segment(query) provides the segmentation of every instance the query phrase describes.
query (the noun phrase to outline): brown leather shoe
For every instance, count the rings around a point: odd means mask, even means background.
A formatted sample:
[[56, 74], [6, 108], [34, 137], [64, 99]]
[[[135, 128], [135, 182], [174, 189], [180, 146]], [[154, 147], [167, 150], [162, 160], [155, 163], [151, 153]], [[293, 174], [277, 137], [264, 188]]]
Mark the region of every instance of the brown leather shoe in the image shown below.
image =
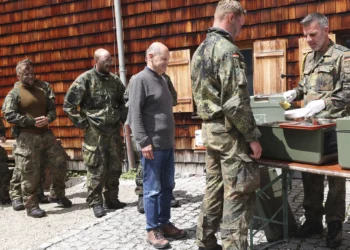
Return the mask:
[[172, 223], [168, 223], [161, 226], [161, 228], [164, 233], [164, 237], [167, 237], [175, 239], [179, 239], [185, 237], [187, 234], [185, 230], [179, 229]]
[[165, 239], [162, 230], [159, 228], [155, 228], [147, 232], [147, 243], [151, 244], [154, 248], [159, 249], [163, 249], [169, 247], [169, 241]]

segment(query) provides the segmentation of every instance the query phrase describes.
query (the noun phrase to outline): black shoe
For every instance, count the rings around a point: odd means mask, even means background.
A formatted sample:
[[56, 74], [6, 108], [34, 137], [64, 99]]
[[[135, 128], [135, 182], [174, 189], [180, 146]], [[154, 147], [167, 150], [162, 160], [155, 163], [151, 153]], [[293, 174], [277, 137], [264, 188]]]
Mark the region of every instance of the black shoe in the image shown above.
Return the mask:
[[109, 201], [105, 200], [104, 205], [105, 208], [112, 209], [120, 209], [124, 208], [127, 204], [123, 202], [121, 202], [117, 199], [118, 200], [113, 200]]
[[40, 218], [45, 216], [46, 214], [46, 212], [38, 207], [39, 208], [36, 208], [30, 211], [27, 211], [27, 215], [34, 218]]
[[1, 198], [0, 200], [0, 204], [4, 205], [9, 204], [11, 204], [11, 199], [8, 197], [4, 198]]
[[198, 250], [222, 250], [222, 246], [221, 245], [217, 245], [213, 248], [212, 248], [208, 249], [210, 248], [199, 247]]
[[66, 197], [60, 198], [56, 198], [49, 196], [48, 199], [49, 202], [53, 202], [57, 203], [60, 207], [68, 208], [72, 206], [72, 202]]
[[337, 221], [332, 221], [328, 223], [327, 246], [327, 247], [332, 248], [336, 248], [340, 246], [341, 245], [342, 237], [342, 221], [336, 220]]
[[140, 195], [139, 194], [138, 201], [137, 209], [139, 213], [143, 214], [145, 213], [144, 208], [143, 197], [144, 196]]
[[297, 231], [295, 235], [296, 238], [306, 238], [311, 236], [315, 234], [321, 234], [323, 231], [323, 227], [322, 222], [318, 221], [314, 221], [306, 220], [305, 222]]
[[102, 205], [97, 205], [93, 207], [93, 210], [95, 217], [99, 218], [105, 216], [106, 214], [106, 212]]
[[38, 200], [40, 204], [45, 204], [50, 203], [48, 196], [47, 196], [42, 193], [43, 194], [39, 194], [38, 196]]
[[173, 196], [173, 199], [171, 201], [171, 207], [177, 208], [175, 207], [180, 207], [180, 204], [178, 200], [176, 200]]
[[12, 201], [12, 206], [15, 211], [25, 210], [23, 209], [25, 209], [24, 205], [20, 199], [17, 199]]

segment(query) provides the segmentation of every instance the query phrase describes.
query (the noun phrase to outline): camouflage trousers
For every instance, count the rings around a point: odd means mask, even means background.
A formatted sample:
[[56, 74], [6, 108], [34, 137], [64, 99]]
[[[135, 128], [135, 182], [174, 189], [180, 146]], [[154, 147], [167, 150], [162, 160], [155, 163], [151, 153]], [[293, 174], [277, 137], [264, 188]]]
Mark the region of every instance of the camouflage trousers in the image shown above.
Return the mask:
[[135, 194], [139, 196], [139, 195], [143, 195], [143, 168], [142, 164], [139, 164], [137, 170], [135, 180], [136, 186], [135, 190]]
[[247, 237], [249, 224], [255, 209], [255, 191], [260, 185], [259, 168], [251, 158], [247, 155], [249, 146], [245, 141], [243, 137], [237, 130], [233, 129], [228, 132], [214, 132], [221, 128], [225, 128], [223, 120], [218, 123], [214, 123], [204, 122], [202, 126], [202, 137], [204, 145], [207, 149], [206, 154], [206, 187], [204, 196], [199, 215], [196, 234], [198, 246], [208, 249], [215, 247], [217, 243], [215, 233], [220, 225], [222, 244], [224, 250], [240, 250], [247, 249], [248, 245]]
[[[18, 200], [16, 199], [22, 200], [21, 185], [21, 173], [20, 169], [16, 168], [15, 168], [13, 172], [11, 181], [10, 182], [10, 194], [11, 200]], [[44, 193], [45, 173], [45, 164], [44, 164], [40, 166], [40, 179], [37, 192], [39, 194], [37, 195], [42, 195]]]
[[303, 207], [305, 211], [305, 216], [307, 220], [316, 221], [321, 221], [324, 214], [326, 215], [326, 223], [336, 220], [344, 221], [345, 217], [346, 197], [346, 178], [327, 176], [328, 181], [329, 189], [325, 206], [323, 206], [324, 192], [324, 184], [325, 176], [316, 174], [306, 173], [303, 172], [302, 175], [304, 194]]
[[8, 157], [6, 152], [5, 149], [0, 146], [0, 204], [4, 204], [9, 202], [9, 181], [11, 177], [10, 175], [10, 171], [7, 164]]
[[137, 150], [136, 143], [133, 137], [131, 135], [131, 140], [133, 148], [135, 164], [135, 167], [137, 167], [137, 171], [135, 179], [136, 186], [135, 190], [135, 194], [139, 196], [139, 195], [143, 195], [143, 167], [140, 160], [141, 158], [141, 152]]
[[49, 163], [52, 167], [52, 182], [50, 190], [50, 196], [57, 198], [61, 198], [65, 196], [65, 180], [67, 169], [66, 159], [67, 161], [67, 155], [63, 148], [56, 140], [51, 130], [49, 130], [41, 134], [36, 134], [24, 132], [22, 131], [16, 139], [16, 144], [13, 148], [13, 152], [15, 159], [15, 169], [19, 170], [21, 174], [21, 188], [22, 196], [25, 207], [28, 211], [32, 210], [38, 207], [38, 195], [37, 191], [40, 183], [41, 167], [44, 163]]
[[90, 126], [85, 132], [84, 137], [84, 141], [82, 149], [82, 154], [84, 163], [88, 170], [87, 177], [88, 196], [86, 200], [90, 207], [103, 204], [103, 199], [110, 201], [117, 200], [119, 191], [119, 179], [122, 172], [123, 148], [119, 134], [113, 135], [103, 135]]

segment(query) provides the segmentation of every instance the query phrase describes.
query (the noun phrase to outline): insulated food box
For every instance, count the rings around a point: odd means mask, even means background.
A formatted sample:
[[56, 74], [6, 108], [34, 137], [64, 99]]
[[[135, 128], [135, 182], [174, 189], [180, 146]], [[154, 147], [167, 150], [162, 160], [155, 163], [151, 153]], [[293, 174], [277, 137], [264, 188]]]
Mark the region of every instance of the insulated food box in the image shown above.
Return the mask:
[[262, 135], [259, 139], [262, 147], [262, 157], [266, 158], [315, 164], [322, 164], [337, 159], [337, 144], [336, 127], [334, 122], [318, 124], [315, 124], [303, 121], [299, 122], [291, 121], [277, 121], [269, 123], [257, 124]]
[[283, 95], [281, 94], [277, 94], [273, 95], [265, 95], [251, 96], [250, 99], [250, 104], [252, 108], [254, 118], [255, 118], [257, 124], [267, 123], [270, 122], [283, 120], [285, 119], [284, 114], [284, 110], [280, 105], [279, 103], [284, 101]]
[[350, 117], [346, 117], [338, 119], [337, 119], [336, 123], [336, 127], [338, 144], [338, 162], [340, 166], [344, 169], [350, 169]]

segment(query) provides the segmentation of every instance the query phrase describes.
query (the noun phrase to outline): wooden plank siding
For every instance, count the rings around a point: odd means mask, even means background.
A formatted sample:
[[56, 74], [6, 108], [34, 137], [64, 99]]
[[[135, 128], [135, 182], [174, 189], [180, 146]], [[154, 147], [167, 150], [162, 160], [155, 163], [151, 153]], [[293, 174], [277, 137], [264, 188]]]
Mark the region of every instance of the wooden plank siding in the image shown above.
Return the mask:
[[[100, 47], [106, 48], [113, 54], [116, 66], [114, 71], [118, 72], [118, 66], [113, 5], [113, 0], [34, 0], [0, 0], [0, 105], [16, 80], [15, 67], [18, 61], [28, 58], [34, 61], [37, 78], [50, 82], [57, 96], [57, 119], [51, 126], [55, 134], [62, 142], [72, 160], [81, 160], [81, 150], [82, 132], [74, 128], [62, 109], [64, 94], [77, 76], [93, 66], [93, 52]], [[197, 47], [205, 38], [205, 32], [212, 24], [217, 0], [122, 0], [123, 31], [126, 67], [128, 78], [142, 70], [145, 66], [144, 55], [146, 49], [153, 41], [160, 41], [167, 45], [170, 50], [190, 49], [191, 55]], [[330, 31], [335, 32], [350, 29], [350, 0], [329, 0], [325, 1], [313, 0], [240, 0], [242, 4], [247, 10], [246, 24], [236, 41], [239, 46], [252, 48], [253, 41], [265, 40], [285, 39], [287, 44], [286, 52], [287, 64], [285, 73], [292, 76], [287, 79], [286, 90], [295, 87], [299, 79], [299, 50], [298, 40], [302, 35], [301, 19], [309, 13], [317, 11], [327, 15], [330, 22]], [[203, 157], [193, 154], [194, 142], [194, 131], [201, 128], [201, 120], [192, 119], [192, 113], [176, 113], [175, 117], [176, 121], [176, 134], [177, 162], [186, 168], [186, 162], [194, 165], [203, 163]], [[7, 129], [6, 136], [11, 137], [10, 131]], [[5, 123], [8, 129], [9, 124]]]

